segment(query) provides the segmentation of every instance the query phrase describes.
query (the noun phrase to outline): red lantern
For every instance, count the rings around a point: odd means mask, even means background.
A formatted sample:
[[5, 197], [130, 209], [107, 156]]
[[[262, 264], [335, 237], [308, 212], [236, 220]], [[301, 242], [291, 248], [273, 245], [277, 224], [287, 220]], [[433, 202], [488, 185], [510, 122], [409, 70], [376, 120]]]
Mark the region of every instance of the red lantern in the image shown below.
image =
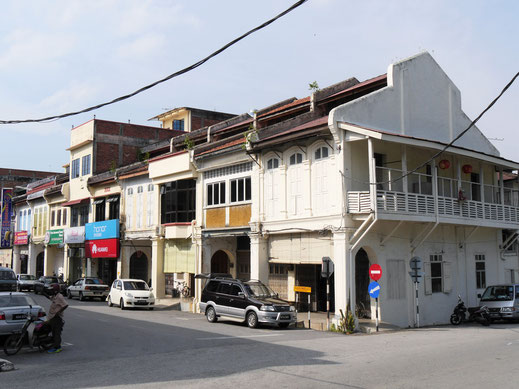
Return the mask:
[[444, 159], [439, 162], [439, 165], [440, 169], [448, 169], [450, 167], [450, 163], [449, 161]]
[[462, 169], [463, 173], [468, 174], [472, 172], [472, 166], [468, 164], [464, 165], [463, 164]]

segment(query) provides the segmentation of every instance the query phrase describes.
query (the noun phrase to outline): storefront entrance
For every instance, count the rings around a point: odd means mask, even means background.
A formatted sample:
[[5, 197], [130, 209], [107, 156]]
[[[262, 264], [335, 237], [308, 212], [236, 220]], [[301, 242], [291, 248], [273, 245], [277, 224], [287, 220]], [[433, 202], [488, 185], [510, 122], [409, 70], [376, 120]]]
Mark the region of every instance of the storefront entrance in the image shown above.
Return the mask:
[[100, 258], [99, 261], [98, 276], [103, 280], [106, 285], [111, 285], [117, 277], [117, 260], [115, 259]]
[[[321, 276], [321, 265], [296, 265], [296, 285], [301, 286], [307, 286], [312, 287], [310, 309], [312, 311], [326, 311], [326, 304], [327, 300], [326, 289], [326, 279]], [[299, 299], [298, 310], [303, 311], [308, 311], [308, 299], [307, 301], [308, 294], [304, 293], [299, 293]], [[330, 311], [334, 312], [335, 308], [334, 303], [334, 280], [333, 273], [329, 280], [330, 284]]]
[[21, 254], [20, 257], [20, 274], [28, 274], [28, 255], [24, 254]]
[[39, 253], [36, 259], [36, 272], [35, 276], [38, 278], [42, 276], [44, 276], [44, 253], [42, 252], [40, 253]]
[[211, 273], [229, 273], [229, 259], [227, 255], [224, 251], [220, 250], [213, 255], [213, 256], [211, 260]]
[[130, 269], [129, 274], [130, 278], [144, 280], [145, 282], [149, 282], [148, 275], [148, 260], [146, 255], [141, 251], [136, 251], [130, 258]]
[[370, 281], [369, 276], [369, 257], [364, 249], [360, 249], [355, 257], [355, 285], [356, 307], [356, 313], [359, 318], [371, 318], [370, 298], [368, 290]]

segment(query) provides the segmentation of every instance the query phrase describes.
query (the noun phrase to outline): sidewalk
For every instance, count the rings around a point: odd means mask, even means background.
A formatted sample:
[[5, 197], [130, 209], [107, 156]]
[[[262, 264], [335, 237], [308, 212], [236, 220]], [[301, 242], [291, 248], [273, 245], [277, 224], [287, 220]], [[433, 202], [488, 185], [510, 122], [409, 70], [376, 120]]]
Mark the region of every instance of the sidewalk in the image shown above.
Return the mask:
[[[310, 312], [310, 328], [308, 322], [308, 312], [298, 312], [297, 328], [309, 328], [320, 331], [327, 331], [327, 312]], [[376, 324], [374, 320], [366, 319], [359, 319], [359, 325], [361, 333], [376, 333]], [[400, 330], [402, 328], [383, 322], [379, 322], [379, 332], [383, 332]], [[330, 313], [330, 326], [334, 317], [333, 313]]]
[[187, 298], [166, 296], [166, 297], [160, 299], [156, 299], [155, 304], [155, 309], [166, 310], [173, 310], [193, 312], [193, 302], [194, 298]]

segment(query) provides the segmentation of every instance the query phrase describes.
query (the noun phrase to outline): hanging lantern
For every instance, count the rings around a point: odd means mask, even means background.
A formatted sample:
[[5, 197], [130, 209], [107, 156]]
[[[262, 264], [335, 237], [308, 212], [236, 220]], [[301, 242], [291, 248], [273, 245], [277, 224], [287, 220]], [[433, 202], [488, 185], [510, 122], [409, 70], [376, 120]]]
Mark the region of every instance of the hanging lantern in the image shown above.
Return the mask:
[[450, 162], [448, 160], [444, 159], [439, 162], [439, 168], [442, 169], [448, 169], [450, 166]]
[[463, 164], [462, 169], [463, 173], [468, 174], [472, 172], [472, 166], [468, 164], [464, 165]]

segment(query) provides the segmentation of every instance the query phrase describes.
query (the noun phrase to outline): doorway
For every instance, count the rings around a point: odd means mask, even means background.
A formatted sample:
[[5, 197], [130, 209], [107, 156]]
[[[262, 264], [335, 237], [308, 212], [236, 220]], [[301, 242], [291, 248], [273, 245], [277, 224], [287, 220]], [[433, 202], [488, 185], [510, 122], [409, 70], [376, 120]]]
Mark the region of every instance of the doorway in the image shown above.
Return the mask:
[[134, 253], [130, 258], [130, 265], [129, 274], [130, 278], [143, 280], [147, 283], [149, 281], [148, 276], [148, 261], [147, 257], [143, 252], [139, 250]]
[[224, 251], [220, 250], [216, 252], [215, 252], [211, 259], [211, 273], [223, 273], [228, 274], [229, 272], [229, 259], [227, 255]]
[[369, 276], [369, 257], [364, 249], [360, 249], [355, 257], [355, 284], [356, 308], [356, 313], [359, 318], [371, 318], [370, 298], [368, 290], [370, 281]]
[[23, 274], [29, 274], [28, 271], [28, 255], [22, 254], [20, 256], [20, 273]]
[[36, 274], [35, 274], [37, 278], [44, 276], [44, 253], [42, 252], [38, 254], [36, 260]]
[[111, 285], [117, 277], [117, 260], [104, 258], [100, 258], [99, 261], [98, 273], [98, 277], [101, 278], [106, 285]]

